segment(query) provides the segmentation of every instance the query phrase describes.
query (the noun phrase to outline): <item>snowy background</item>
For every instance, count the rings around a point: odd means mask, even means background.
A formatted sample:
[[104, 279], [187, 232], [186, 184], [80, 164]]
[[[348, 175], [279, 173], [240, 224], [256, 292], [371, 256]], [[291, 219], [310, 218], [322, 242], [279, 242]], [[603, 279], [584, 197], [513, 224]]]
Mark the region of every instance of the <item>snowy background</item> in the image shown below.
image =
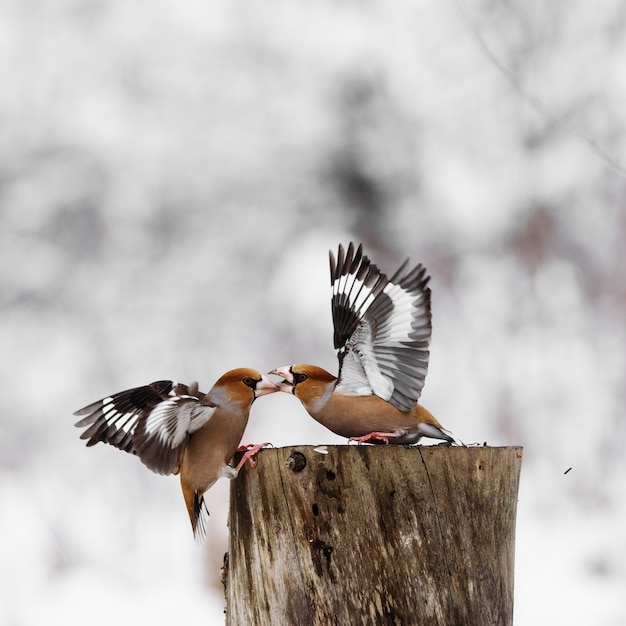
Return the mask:
[[[626, 11], [622, 2], [457, 1], [283, 2], [198, 1], [4, 0], [0, 1], [0, 373], [4, 382], [0, 426], [0, 624], [11, 626], [148, 623], [157, 626], [187, 619], [204, 624], [224, 623], [219, 570], [226, 547], [227, 480], [208, 492], [210, 538], [202, 548], [194, 545], [177, 479], [155, 476], [133, 458], [105, 445], [86, 450], [73, 423], [72, 411], [112, 392], [158, 379], [198, 380], [206, 391], [230, 367], [251, 366], [263, 371], [302, 360], [336, 369], [330, 316], [327, 250], [355, 239], [381, 267], [391, 271], [406, 257], [425, 263], [432, 275], [434, 334], [423, 403], [462, 440], [525, 446], [518, 512], [516, 566], [516, 625], [626, 625], [626, 425], [624, 419], [626, 367]], [[268, 440], [277, 445], [338, 442], [282, 393], [257, 402], [244, 442]]]

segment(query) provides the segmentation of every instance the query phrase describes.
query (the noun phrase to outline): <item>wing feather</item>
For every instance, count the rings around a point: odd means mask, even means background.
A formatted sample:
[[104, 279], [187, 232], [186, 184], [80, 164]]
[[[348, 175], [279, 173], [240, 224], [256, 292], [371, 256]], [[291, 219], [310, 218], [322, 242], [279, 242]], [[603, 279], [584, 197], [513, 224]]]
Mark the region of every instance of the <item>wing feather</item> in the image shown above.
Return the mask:
[[335, 263], [332, 251], [330, 255], [332, 296], [332, 311], [334, 331], [334, 345], [336, 349], [341, 349], [354, 332], [363, 314], [372, 304], [375, 300], [377, 295], [385, 288], [387, 280], [377, 267], [363, 254], [361, 244], [355, 252], [354, 246], [351, 242], [346, 253], [342, 245], [339, 246], [337, 262]]
[[210, 419], [216, 407], [204, 403], [196, 397], [184, 395], [178, 395], [162, 402], [150, 413], [140, 420], [133, 436], [133, 445], [137, 454], [148, 468], [160, 474], [176, 473], [179, 467], [181, 455], [187, 444], [190, 435], [204, 425]]
[[421, 263], [409, 268], [407, 259], [389, 279], [363, 254], [361, 244], [356, 250], [351, 242], [346, 252], [340, 244], [336, 262], [331, 251], [330, 256], [334, 334], [334, 343], [338, 353], [340, 369], [337, 389], [351, 395], [375, 394], [390, 402], [400, 410], [408, 411], [417, 403], [424, 385], [429, 359], [429, 347], [432, 329], [431, 320], [431, 293], [428, 284], [430, 279]]
[[160, 474], [177, 473], [181, 455], [187, 443], [189, 435], [206, 423], [215, 409], [214, 405], [206, 400], [205, 395], [198, 391], [196, 382], [189, 386], [171, 381], [157, 381], [148, 385], [119, 392], [90, 404], [74, 413], [81, 418], [74, 426], [85, 429], [80, 436], [90, 447], [100, 442], [106, 443], [126, 452], [137, 455], [148, 468]]

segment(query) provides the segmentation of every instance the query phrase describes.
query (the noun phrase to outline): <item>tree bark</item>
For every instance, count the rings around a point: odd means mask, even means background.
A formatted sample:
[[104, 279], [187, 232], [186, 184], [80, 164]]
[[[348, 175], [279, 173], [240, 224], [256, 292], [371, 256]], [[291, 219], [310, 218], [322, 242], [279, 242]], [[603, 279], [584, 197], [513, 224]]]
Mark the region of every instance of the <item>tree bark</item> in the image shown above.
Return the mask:
[[231, 484], [229, 551], [226, 566], [226, 626], [282, 625], [347, 625], [366, 624], [491, 626], [512, 624], [515, 520], [522, 447], [416, 447], [360, 445], [317, 448], [306, 446], [262, 450], [256, 468], [245, 467]]

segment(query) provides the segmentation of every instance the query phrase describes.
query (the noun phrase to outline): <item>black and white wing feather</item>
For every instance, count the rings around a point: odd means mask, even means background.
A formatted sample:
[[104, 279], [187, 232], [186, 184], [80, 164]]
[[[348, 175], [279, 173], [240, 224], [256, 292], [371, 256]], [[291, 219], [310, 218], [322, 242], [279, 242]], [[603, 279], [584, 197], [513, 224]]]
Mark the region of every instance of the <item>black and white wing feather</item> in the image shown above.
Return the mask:
[[408, 271], [406, 261], [390, 279], [362, 254], [362, 245], [355, 249], [351, 242], [346, 252], [340, 244], [337, 260], [330, 254], [334, 343], [338, 353], [340, 368], [337, 390], [350, 395], [376, 395], [388, 401], [402, 411], [408, 411], [416, 404], [421, 394], [428, 366], [431, 325], [430, 290], [427, 286], [430, 278], [421, 263]]
[[178, 473], [181, 456], [190, 434], [202, 427], [210, 418], [216, 407], [205, 399], [205, 395], [199, 392], [195, 383], [190, 387], [170, 381], [157, 381], [148, 385], [119, 392], [91, 404], [75, 412], [75, 416], [83, 416], [74, 426], [86, 429], [79, 438], [87, 440], [87, 447], [100, 442], [110, 444], [121, 450], [137, 455], [148, 468], [159, 474]]

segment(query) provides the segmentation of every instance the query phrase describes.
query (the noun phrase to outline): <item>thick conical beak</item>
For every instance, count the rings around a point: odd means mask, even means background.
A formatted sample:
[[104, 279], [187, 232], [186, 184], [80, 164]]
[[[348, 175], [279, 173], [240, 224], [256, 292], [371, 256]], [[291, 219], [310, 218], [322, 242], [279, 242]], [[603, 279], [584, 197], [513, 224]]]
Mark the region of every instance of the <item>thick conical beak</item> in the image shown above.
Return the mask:
[[276, 392], [281, 391], [280, 387], [270, 379], [263, 375], [262, 375], [260, 380], [256, 383], [254, 391], [255, 395], [255, 398], [266, 395]]
[[288, 393], [293, 393], [294, 387], [294, 381], [290, 366], [283, 366], [275, 369], [269, 372], [269, 375], [274, 375], [279, 376], [284, 379], [277, 384], [278, 389], [283, 392]]

